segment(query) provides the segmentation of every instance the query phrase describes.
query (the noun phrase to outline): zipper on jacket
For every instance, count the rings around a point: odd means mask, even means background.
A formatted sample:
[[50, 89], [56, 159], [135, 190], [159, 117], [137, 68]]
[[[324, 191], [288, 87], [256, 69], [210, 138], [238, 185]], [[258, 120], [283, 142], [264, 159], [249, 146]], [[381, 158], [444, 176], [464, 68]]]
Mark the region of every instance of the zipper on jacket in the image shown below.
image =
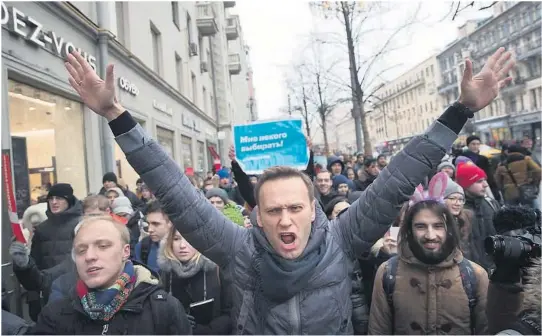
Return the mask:
[[300, 335], [301, 333], [301, 320], [299, 303], [299, 296], [298, 294], [293, 297], [293, 298], [289, 300], [290, 311], [292, 319], [292, 335]]
[[103, 325], [102, 335], [107, 335], [108, 329], [109, 324], [104, 324], [106, 325]]

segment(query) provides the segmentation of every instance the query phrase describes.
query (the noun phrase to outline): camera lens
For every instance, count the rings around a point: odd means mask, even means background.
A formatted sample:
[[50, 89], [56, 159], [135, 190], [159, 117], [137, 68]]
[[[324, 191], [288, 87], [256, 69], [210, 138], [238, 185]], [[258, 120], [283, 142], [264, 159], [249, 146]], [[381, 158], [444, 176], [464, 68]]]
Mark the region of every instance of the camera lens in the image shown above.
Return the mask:
[[492, 256], [506, 259], [515, 260], [523, 259], [529, 256], [532, 250], [531, 244], [525, 241], [519, 237], [497, 236], [489, 236], [484, 241], [484, 246], [486, 253]]

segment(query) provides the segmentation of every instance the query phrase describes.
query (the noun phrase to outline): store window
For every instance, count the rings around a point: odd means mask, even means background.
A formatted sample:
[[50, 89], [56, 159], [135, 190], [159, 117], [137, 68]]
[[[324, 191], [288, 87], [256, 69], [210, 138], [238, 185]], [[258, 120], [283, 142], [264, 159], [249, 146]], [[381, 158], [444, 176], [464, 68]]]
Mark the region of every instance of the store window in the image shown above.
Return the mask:
[[174, 159], [175, 159], [174, 152], [174, 132], [170, 130], [164, 129], [166, 128], [157, 127], [157, 140], [162, 147], [163, 147], [167, 154], [168, 154]]
[[197, 143], [197, 147], [198, 163], [197, 168], [198, 172], [203, 172], [205, 168], [204, 166], [205, 164], [205, 145], [203, 142], [199, 141]]
[[84, 127], [83, 122], [83, 106], [79, 103], [45, 91], [24, 84], [9, 80], [8, 96], [9, 100], [10, 130], [12, 146], [16, 196], [21, 213], [31, 204], [37, 202], [39, 196], [46, 196], [48, 186], [59, 182], [72, 184], [76, 197], [83, 199], [87, 194], [87, 173], [85, 161]]
[[[135, 192], [136, 183], [139, 176], [131, 166], [127, 160], [125, 155], [120, 147], [115, 142], [115, 150], [116, 172], [117, 176], [123, 180], [127, 185], [130, 190]], [[145, 128], [144, 122], [137, 121], [143, 128]]]
[[185, 169], [189, 167], [195, 167], [193, 166], [192, 157], [192, 140], [191, 138], [186, 136], [182, 136], [182, 152], [183, 166]]

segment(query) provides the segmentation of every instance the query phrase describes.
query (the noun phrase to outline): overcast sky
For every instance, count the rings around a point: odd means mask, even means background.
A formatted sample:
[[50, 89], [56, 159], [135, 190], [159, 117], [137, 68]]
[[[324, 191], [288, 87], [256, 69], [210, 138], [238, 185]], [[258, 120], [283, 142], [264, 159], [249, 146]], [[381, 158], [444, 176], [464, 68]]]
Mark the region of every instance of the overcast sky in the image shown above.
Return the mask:
[[[260, 119], [275, 118], [280, 115], [287, 105], [287, 91], [285, 83], [285, 76], [292, 64], [298, 63], [303, 57], [299, 53], [306, 45], [311, 32], [333, 32], [342, 33], [342, 26], [333, 20], [327, 20], [310, 8], [308, 2], [293, 0], [265, 1], [244, 0], [237, 1], [234, 10], [239, 14], [245, 40], [251, 49], [250, 58], [254, 72], [254, 79]], [[487, 5], [487, 1], [477, 2], [474, 8], [465, 9], [453, 20], [452, 2], [431, 1], [423, 3], [418, 17], [423, 23], [411, 27], [409, 31], [403, 34], [396, 43], [407, 46], [391, 54], [380, 63], [381, 67], [394, 65], [394, 69], [385, 74], [386, 79], [392, 79], [432, 55], [456, 38], [458, 25], [462, 24], [466, 19], [486, 17], [492, 13], [492, 9], [481, 12], [477, 10], [480, 6]], [[400, 1], [392, 12], [381, 18], [375, 18], [379, 26], [391, 28], [393, 23], [404, 22], [410, 13], [418, 6], [417, 2]], [[372, 49], [379, 40], [387, 39], [390, 31], [372, 35], [363, 43], [370, 53], [375, 53]], [[346, 59], [337, 46], [323, 45], [324, 51], [327, 55], [336, 53], [338, 58]], [[345, 70], [343, 65], [337, 71], [341, 72]], [[462, 1], [461, 7], [470, 2]]]

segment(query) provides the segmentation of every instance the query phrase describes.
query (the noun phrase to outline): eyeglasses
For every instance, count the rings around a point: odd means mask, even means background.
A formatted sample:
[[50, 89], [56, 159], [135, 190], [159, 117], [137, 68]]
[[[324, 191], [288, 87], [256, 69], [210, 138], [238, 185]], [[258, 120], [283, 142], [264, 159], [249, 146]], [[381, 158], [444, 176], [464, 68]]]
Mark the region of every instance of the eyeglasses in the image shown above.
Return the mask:
[[465, 204], [465, 199], [463, 198], [454, 198], [450, 197], [452, 198], [448, 198], [446, 199], [453, 203], [460, 204]]

